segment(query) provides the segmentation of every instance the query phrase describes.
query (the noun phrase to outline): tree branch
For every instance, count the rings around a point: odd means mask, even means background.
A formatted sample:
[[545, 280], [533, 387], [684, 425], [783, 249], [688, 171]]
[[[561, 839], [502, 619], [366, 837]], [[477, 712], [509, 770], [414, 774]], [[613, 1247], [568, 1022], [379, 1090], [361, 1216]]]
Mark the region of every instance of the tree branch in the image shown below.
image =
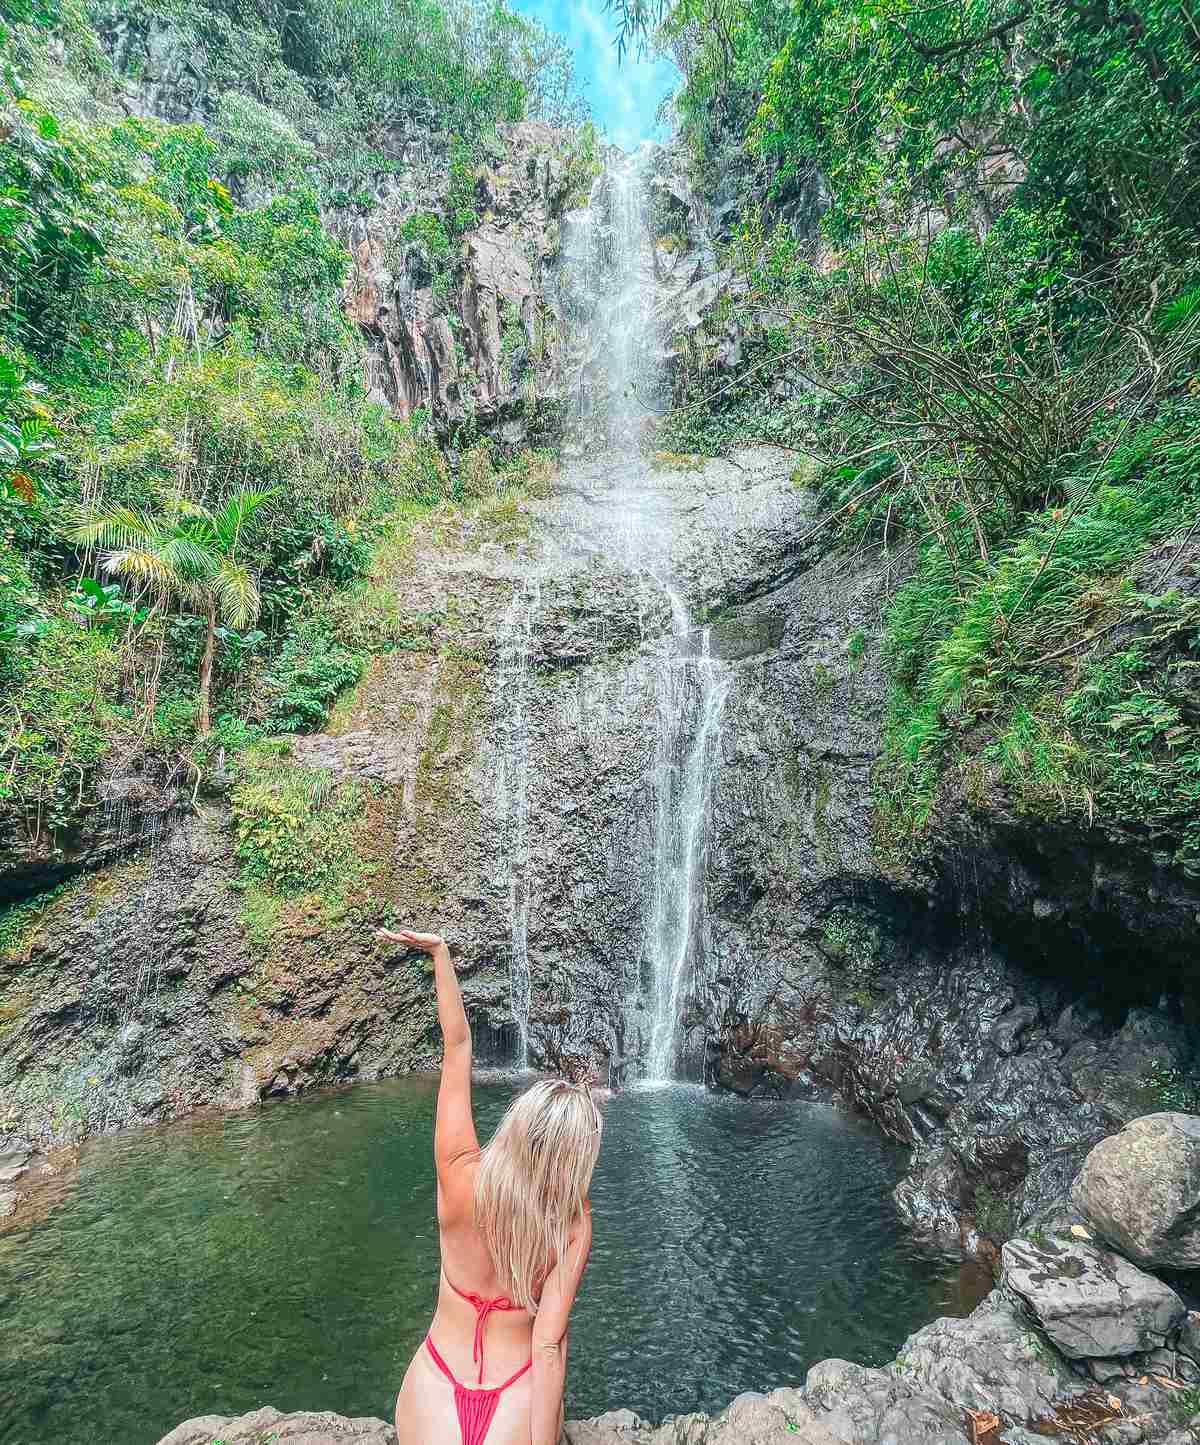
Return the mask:
[[897, 21], [892, 21], [919, 56], [928, 61], [939, 60], [963, 53], [1003, 37], [1008, 31], [1030, 18], [1034, 8], [1030, 6], [1019, 11], [981, 34], [938, 46], [927, 46], [918, 41], [909, 29]]

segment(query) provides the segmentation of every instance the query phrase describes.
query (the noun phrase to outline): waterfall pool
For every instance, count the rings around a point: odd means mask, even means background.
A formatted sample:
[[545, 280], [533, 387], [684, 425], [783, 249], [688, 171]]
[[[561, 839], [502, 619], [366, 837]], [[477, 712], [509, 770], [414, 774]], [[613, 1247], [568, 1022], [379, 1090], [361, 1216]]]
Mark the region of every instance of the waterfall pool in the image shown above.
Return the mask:
[[[389, 1417], [403, 1372], [429, 1323], [438, 1266], [431, 1145], [435, 1080], [410, 1078], [273, 1102], [247, 1113], [216, 1115], [86, 1144], [52, 1207], [0, 1236], [0, 1440], [7, 1445], [151, 1445], [182, 1419], [203, 1413], [238, 1414], [265, 1404]], [[890, 1359], [907, 1334], [937, 1314], [960, 1313], [975, 1303], [956, 1266], [920, 1254], [905, 1241], [888, 1197], [902, 1160], [868, 1128], [830, 1107], [793, 1102], [748, 1103], [683, 1084], [634, 1089], [610, 1100], [593, 1192], [594, 1249], [572, 1320], [567, 1408], [574, 1418], [628, 1405], [656, 1421], [665, 1414], [719, 1407], [742, 1390], [802, 1382], [807, 1366], [831, 1355], [877, 1365]], [[518, 1087], [513, 1080], [484, 1080], [476, 1089], [476, 1113], [485, 1137]]]

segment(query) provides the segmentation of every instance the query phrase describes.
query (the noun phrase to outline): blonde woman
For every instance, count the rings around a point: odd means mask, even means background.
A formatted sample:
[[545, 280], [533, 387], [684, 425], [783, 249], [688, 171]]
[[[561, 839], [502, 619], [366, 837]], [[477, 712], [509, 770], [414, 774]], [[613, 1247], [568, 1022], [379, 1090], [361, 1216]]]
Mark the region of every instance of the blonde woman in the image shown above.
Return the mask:
[[588, 1088], [559, 1081], [538, 1081], [512, 1103], [487, 1147], [479, 1149], [471, 1106], [471, 1036], [454, 967], [444, 940], [438, 935], [380, 930], [379, 937], [429, 953], [433, 958], [443, 1055], [434, 1137], [441, 1267], [437, 1305], [427, 1337], [409, 1365], [396, 1406], [398, 1445], [556, 1445], [561, 1431], [569, 1315], [591, 1246], [591, 1220], [587, 1193], [599, 1149], [601, 1120]]

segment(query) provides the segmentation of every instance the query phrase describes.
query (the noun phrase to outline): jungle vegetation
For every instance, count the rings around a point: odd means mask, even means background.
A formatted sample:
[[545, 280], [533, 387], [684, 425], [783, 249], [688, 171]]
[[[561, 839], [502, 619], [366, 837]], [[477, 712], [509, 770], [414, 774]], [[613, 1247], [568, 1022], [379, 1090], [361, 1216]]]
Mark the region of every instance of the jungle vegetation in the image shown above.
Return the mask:
[[[700, 176], [741, 176], [743, 205], [727, 260], [750, 281], [744, 296], [722, 307], [685, 377], [666, 443], [681, 450], [722, 450], [742, 438], [767, 438], [797, 448], [822, 507], [827, 538], [884, 555], [899, 583], [884, 624], [892, 688], [879, 799], [893, 840], [921, 835], [939, 798], [991, 799], [1136, 836], [1162, 860], [1200, 875], [1200, 11], [1188, 0], [970, 0], [964, 4], [874, 0], [611, 0], [625, 45], [657, 45], [676, 56], [684, 81], [671, 103]], [[733, 318], [744, 341], [738, 360], [714, 376], [719, 334]]]
[[[157, 757], [160, 773], [197, 786], [209, 761], [265, 735], [320, 726], [338, 692], [359, 677], [368, 651], [404, 642], [374, 625], [364, 579], [379, 544], [396, 549], [421, 514], [481, 488], [493, 496], [520, 474], [478, 445], [466, 467], [449, 466], [421, 415], [400, 426], [363, 392], [362, 339], [344, 316], [340, 295], [350, 258], [326, 218], [367, 206], [400, 164], [401, 141], [436, 133], [450, 157], [453, 228], [466, 229], [475, 167], [498, 123], [534, 115], [569, 122], [581, 113], [564, 44], [494, 0], [200, 0], [83, 0], [0, 0], [0, 814], [50, 836], [94, 805], [99, 764], [115, 754]], [[153, 86], [170, 121], [129, 113], [128, 91]]]

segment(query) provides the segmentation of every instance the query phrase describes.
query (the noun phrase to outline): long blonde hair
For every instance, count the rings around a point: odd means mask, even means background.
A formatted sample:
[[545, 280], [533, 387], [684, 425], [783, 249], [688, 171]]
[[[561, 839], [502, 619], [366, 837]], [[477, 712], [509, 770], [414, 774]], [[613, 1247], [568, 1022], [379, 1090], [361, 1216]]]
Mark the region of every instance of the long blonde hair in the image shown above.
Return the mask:
[[474, 1219], [490, 1253], [499, 1280], [510, 1301], [534, 1312], [542, 1284], [556, 1264], [566, 1256], [570, 1231], [581, 1216], [600, 1145], [601, 1115], [588, 1087], [560, 1081], [538, 1081], [512, 1102], [489, 1143], [482, 1150], [474, 1184]]

